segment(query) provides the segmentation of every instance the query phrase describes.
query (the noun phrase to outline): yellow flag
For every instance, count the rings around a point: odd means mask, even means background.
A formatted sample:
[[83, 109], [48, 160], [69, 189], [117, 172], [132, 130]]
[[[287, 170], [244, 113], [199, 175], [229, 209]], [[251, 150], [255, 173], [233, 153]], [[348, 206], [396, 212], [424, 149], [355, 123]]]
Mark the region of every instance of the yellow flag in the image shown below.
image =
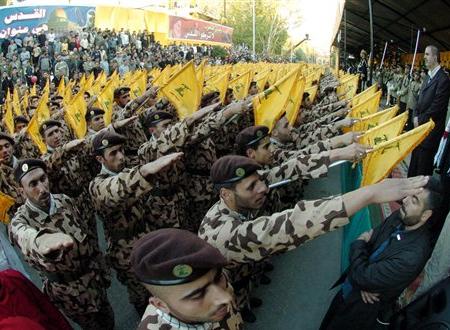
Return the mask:
[[131, 83], [129, 84], [131, 97], [133, 98], [133, 99], [142, 95], [143, 95], [146, 89], [147, 81], [147, 75], [145, 71], [137, 71], [137, 73], [133, 78]]
[[235, 99], [240, 100], [244, 99], [248, 94], [248, 92], [252, 79], [252, 72], [249, 70], [238, 77], [229, 82], [229, 88], [233, 88], [233, 94]]
[[385, 122], [389, 120], [395, 116], [399, 109], [400, 108], [396, 105], [392, 107], [375, 113], [367, 116], [363, 118], [359, 121], [355, 123], [352, 127], [344, 129], [344, 132], [352, 131], [357, 132], [364, 132]]
[[64, 77], [61, 77], [61, 79], [57, 89], [57, 94], [60, 96], [64, 97], [65, 93], [66, 86], [65, 85], [65, 81]]
[[169, 77], [170, 76], [172, 67], [169, 65], [167, 65], [155, 79], [154, 78], [152, 85], [160, 87], [166, 84]]
[[8, 91], [4, 106], [5, 112], [4, 122], [6, 127], [11, 135], [14, 134], [14, 126], [15, 128], [14, 121], [14, 117], [12, 107], [12, 103], [10, 99], [9, 92], [10, 91]]
[[206, 85], [203, 90], [204, 90], [204, 94], [206, 94], [214, 91], [218, 91], [220, 94], [220, 99], [221, 103], [223, 103], [225, 99], [226, 93], [228, 87], [229, 79], [231, 71], [228, 69], [225, 73], [206, 81]]
[[309, 93], [310, 96], [309, 97], [310, 102], [314, 102], [315, 98], [316, 98], [318, 89], [318, 85], [314, 85], [308, 88], [305, 88], [304, 91], [305, 92]]
[[265, 88], [266, 83], [268, 79], [270, 71], [270, 69], [259, 72], [255, 75], [254, 80], [256, 83], [258, 87], [259, 91], [263, 91]]
[[36, 84], [35, 82], [32, 86], [30, 93], [30, 96], [35, 96], [37, 95]]
[[48, 78], [47, 77], [46, 83], [43, 89], [43, 94], [51, 95], [50, 94], [50, 83]]
[[20, 100], [17, 88], [15, 86], [13, 92], [13, 97], [12, 104], [14, 112], [16, 116], [21, 115], [22, 115], [20, 103]]
[[291, 126], [294, 126], [298, 116], [303, 96], [305, 84], [305, 79], [301, 78], [296, 80], [293, 85], [290, 94], [286, 107], [285, 112], [286, 110], [286, 116]]
[[380, 101], [382, 92], [383, 91], [379, 91], [370, 97], [365, 101], [360, 103], [356, 106], [352, 108], [351, 112], [348, 115], [348, 117], [353, 118], [363, 118], [368, 116], [369, 115], [373, 114], [378, 111]]
[[27, 131], [29, 135], [33, 141], [38, 147], [41, 153], [43, 154], [48, 150], [39, 132], [39, 128], [42, 123], [50, 118], [50, 111], [47, 105], [48, 101], [48, 93], [44, 92], [44, 93], [40, 100], [37, 108], [27, 127]]
[[340, 79], [340, 84], [337, 88], [337, 95], [345, 95], [341, 98], [343, 99], [349, 99], [353, 98], [356, 94], [357, 88], [358, 90], [359, 75], [350, 75]]
[[255, 120], [255, 125], [263, 125], [268, 127], [271, 132], [276, 122], [281, 116], [285, 110], [286, 105], [293, 85], [298, 75], [298, 71], [293, 69], [290, 73], [270, 87], [259, 94], [253, 99], [253, 105]]
[[356, 95], [351, 99], [350, 106], [353, 107], [365, 101], [370, 97], [376, 93], [378, 89], [378, 85], [377, 84], [373, 84], [373, 85], [362, 92]]
[[360, 186], [364, 186], [376, 183], [385, 178], [401, 160], [402, 160], [418, 145], [425, 139], [434, 127], [434, 123], [432, 120], [410, 131], [385, 142], [378, 144], [367, 156], [363, 165], [363, 178]]
[[65, 92], [63, 96], [64, 98], [64, 100], [63, 100], [65, 104], [68, 104], [71, 100], [73, 96], [72, 94], [72, 90], [74, 86], [75, 82], [71, 80], [67, 85], [65, 89]]
[[198, 109], [201, 92], [195, 74], [195, 69], [192, 61], [190, 61], [171, 77], [161, 89], [162, 94], [173, 104], [177, 111], [179, 118], [182, 119], [193, 113]]
[[72, 99], [68, 105], [67, 103], [65, 114], [65, 120], [70, 126], [77, 137], [79, 139], [83, 138], [86, 134], [87, 126], [85, 118], [87, 107], [86, 103], [84, 99], [84, 90], [81, 89]]
[[381, 143], [392, 139], [398, 136], [403, 130], [405, 124], [408, 118], [408, 112], [405, 112], [395, 117], [370, 129], [363, 134], [360, 138], [359, 142], [362, 144], [368, 145], [373, 147]]
[[11, 221], [7, 212], [9, 211], [10, 207], [14, 205], [16, 200], [12, 197], [8, 195], [1, 192], [0, 193], [0, 221], [6, 224], [7, 224]]
[[202, 90], [203, 88], [204, 81], [205, 77], [205, 67], [206, 59], [202, 60], [198, 67], [196, 69], [196, 77], [199, 84], [199, 89]]
[[23, 109], [26, 116], [26, 112], [29, 105], [29, 93], [28, 88], [25, 92], [23, 97], [22, 98], [21, 105], [21, 109]]

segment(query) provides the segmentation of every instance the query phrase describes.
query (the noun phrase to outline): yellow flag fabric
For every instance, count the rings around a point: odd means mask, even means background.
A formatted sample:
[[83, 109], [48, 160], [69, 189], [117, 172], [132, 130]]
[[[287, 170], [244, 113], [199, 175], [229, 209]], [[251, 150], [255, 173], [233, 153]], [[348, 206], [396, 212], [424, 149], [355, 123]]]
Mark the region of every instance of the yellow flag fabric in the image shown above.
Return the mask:
[[353, 118], [363, 118], [375, 113], [378, 111], [379, 104], [381, 99], [382, 91], [379, 91], [370, 97], [365, 101], [360, 103], [356, 106], [352, 108], [351, 112], [348, 115], [348, 117]]
[[290, 73], [270, 87], [259, 94], [253, 99], [253, 105], [255, 121], [255, 125], [263, 125], [268, 127], [271, 132], [276, 122], [281, 116], [285, 110], [292, 87], [298, 76], [298, 71], [293, 69]]
[[32, 86], [30, 93], [30, 96], [35, 96], [37, 95], [36, 84], [35, 82]]
[[70, 103], [66, 105], [65, 118], [66, 122], [68, 123], [77, 137], [79, 139], [83, 138], [86, 134], [87, 126], [85, 118], [87, 107], [86, 103], [84, 99], [84, 90], [81, 89], [72, 99]]
[[14, 118], [12, 106], [12, 103], [9, 96], [9, 92], [8, 91], [4, 106], [5, 112], [4, 123], [10, 135], [14, 134]]
[[10, 219], [8, 213], [7, 213], [11, 206], [12, 206], [16, 203], [15, 202], [14, 198], [8, 195], [1, 192], [0, 193], [0, 221], [6, 224], [10, 223]]
[[129, 85], [130, 89], [130, 92], [132, 99], [136, 98], [144, 94], [145, 90], [146, 90], [147, 80], [147, 76], [145, 71], [139, 71], [132, 77], [132, 81]]
[[65, 84], [65, 80], [64, 77], [62, 77], [58, 86], [57, 90], [57, 94], [60, 96], [64, 97], [65, 93], [65, 88], [66, 88]]
[[29, 135], [33, 141], [38, 147], [41, 153], [43, 154], [48, 150], [39, 132], [39, 128], [42, 123], [50, 118], [50, 112], [48, 106], [47, 107], [49, 93], [44, 92], [44, 93], [39, 102], [36, 110], [27, 127], [27, 131]]
[[258, 72], [258, 73], [259, 74], [255, 75], [254, 80], [256, 83], [258, 87], [259, 91], [263, 91], [265, 88], [265, 86], [269, 76], [270, 70], [266, 70], [262, 72]]
[[304, 91], [305, 85], [305, 79], [301, 78], [296, 80], [293, 85], [290, 94], [286, 107], [285, 112], [286, 110], [286, 116], [291, 126], [294, 126], [298, 116], [300, 109]]
[[353, 97], [350, 103], [350, 106], [353, 107], [365, 101], [370, 97], [375, 94], [378, 90], [378, 86], [377, 84], [373, 84], [373, 85], [362, 92], [358, 94]]
[[366, 131], [361, 137], [359, 141], [362, 144], [368, 145], [373, 147], [381, 143], [392, 139], [398, 136], [403, 130], [405, 124], [408, 118], [408, 112], [405, 112], [397, 116]]
[[379, 144], [367, 155], [364, 163], [363, 164], [363, 178], [361, 182], [361, 186], [364, 186], [376, 183], [385, 178], [401, 160], [402, 160], [418, 145], [425, 139], [434, 127], [434, 123], [431, 119], [430, 121], [414, 129], [395, 138]]
[[398, 104], [392, 107], [375, 113], [367, 116], [363, 118], [359, 121], [355, 123], [352, 127], [343, 129], [344, 132], [352, 131], [357, 132], [364, 132], [385, 122], [389, 120], [395, 116], [399, 109]]
[[22, 98], [21, 104], [21, 108], [22, 110], [23, 108], [25, 115], [27, 110], [29, 103], [28, 105], [29, 99], [29, 92], [30, 91], [26, 90]]
[[252, 79], [252, 72], [249, 70], [244, 73], [238, 77], [229, 82], [229, 87], [233, 89], [233, 94], [235, 99], [240, 100], [244, 99], [248, 94], [248, 92]]
[[167, 65], [161, 72], [153, 81], [153, 85], [156, 86], [160, 87], [166, 84], [169, 77], [171, 73], [171, 66], [169, 65]]
[[199, 94], [201, 95], [201, 90], [197, 87], [199, 87], [195, 74], [194, 62], [190, 61], [170, 78], [167, 82], [161, 89], [162, 94], [173, 104], [177, 111], [179, 118], [182, 119], [195, 112], [198, 108], [200, 99]]
[[315, 98], [316, 98], [318, 89], [318, 85], [315, 85], [308, 88], [305, 88], [304, 92], [310, 93], [309, 94], [309, 100], [312, 102], [314, 102]]
[[118, 80], [117, 75], [115, 79], [110, 78], [109, 80], [98, 96], [95, 105], [105, 111], [104, 120], [106, 125], [110, 124], [112, 119], [113, 99], [114, 94], [113, 96], [115, 85], [116, 87], [115, 83], [118, 83]]
[[359, 75], [351, 75], [347, 76], [343, 77], [345, 78], [340, 79], [340, 84], [337, 88], [337, 95], [343, 95], [342, 99], [352, 99], [356, 94], [356, 92], [358, 88]]
[[220, 94], [220, 99], [221, 103], [223, 103], [225, 99], [226, 93], [228, 87], [229, 79], [231, 71], [227, 70], [225, 73], [206, 81], [206, 85], [204, 88], [204, 93], [206, 94], [214, 91], [218, 91]]
[[51, 95], [50, 94], [50, 83], [48, 78], [47, 77], [46, 83], [43, 89], [43, 94]]
[[20, 104], [20, 100], [17, 88], [15, 86], [13, 92], [13, 97], [12, 104], [14, 112], [16, 116], [21, 115], [22, 115], [21, 107]]

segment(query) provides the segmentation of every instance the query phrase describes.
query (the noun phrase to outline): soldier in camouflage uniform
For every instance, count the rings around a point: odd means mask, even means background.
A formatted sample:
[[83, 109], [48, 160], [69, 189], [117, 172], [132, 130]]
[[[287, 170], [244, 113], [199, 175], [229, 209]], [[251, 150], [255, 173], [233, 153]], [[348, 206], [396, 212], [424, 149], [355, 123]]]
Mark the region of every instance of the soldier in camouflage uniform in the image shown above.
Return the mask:
[[208, 244], [193, 233], [178, 229], [161, 229], [147, 235], [136, 242], [131, 257], [134, 272], [139, 279], [152, 295], [147, 308], [138, 329], [143, 330], [207, 329], [216, 330], [235, 330], [242, 329], [243, 324], [234, 300], [234, 293], [227, 276], [222, 269], [227, 264], [227, 260], [221, 255], [220, 251]]
[[180, 158], [181, 154], [171, 154], [140, 166], [125, 169], [125, 157], [123, 149], [125, 138], [113, 131], [105, 130], [95, 135], [93, 146], [97, 159], [102, 165], [101, 171], [91, 183], [89, 189], [97, 213], [103, 222], [107, 247], [107, 255], [110, 265], [116, 270], [118, 280], [128, 288], [129, 299], [141, 316], [144, 311], [148, 300], [147, 292], [136, 279], [130, 268], [130, 255], [133, 243], [147, 233], [157, 228], [156, 222], [152, 215], [152, 207], [151, 190], [156, 187], [159, 180], [155, 174]]
[[211, 179], [219, 190], [220, 200], [208, 212], [202, 222], [199, 232], [200, 237], [219, 249], [230, 263], [227, 267], [231, 272], [231, 278], [234, 289], [237, 290], [238, 306], [244, 306], [243, 302], [248, 298], [248, 286], [243, 285], [245, 278], [249, 276], [249, 265], [262, 260], [274, 254], [290, 250], [315, 237], [348, 223], [348, 217], [361, 208], [370, 204], [398, 200], [404, 196], [417, 193], [429, 180], [425, 177], [406, 179], [386, 180], [378, 184], [362, 188], [344, 195], [311, 201], [299, 201], [294, 208], [273, 215], [256, 217], [254, 213], [264, 206], [268, 190], [267, 185], [283, 180], [295, 172], [298, 165], [292, 162], [284, 167], [276, 167], [268, 171], [261, 171], [260, 165], [247, 157], [237, 156], [225, 156], [216, 161], [211, 170]]
[[[132, 100], [130, 97], [130, 88], [126, 87], [119, 87], [114, 92], [114, 99], [115, 103], [113, 107], [112, 122], [129, 118], [133, 116], [137, 115], [137, 110], [147, 104], [151, 106], [155, 103], [156, 97], [157, 89], [153, 88], [148, 89], [143, 95]], [[145, 112], [142, 112], [137, 120], [132, 122], [132, 126], [127, 130], [125, 147], [126, 155], [131, 167], [139, 164], [138, 150], [141, 145], [147, 141], [143, 121], [145, 118]]]
[[76, 322], [84, 329], [114, 329], [114, 315], [111, 307], [107, 299], [106, 289], [110, 282], [101, 265], [101, 254], [98, 249], [96, 240], [89, 227], [84, 224], [73, 200], [64, 194], [50, 194], [45, 162], [35, 159], [27, 159], [19, 161], [15, 170], [15, 178], [20, 183], [22, 192], [27, 201], [18, 210], [10, 225], [11, 238], [20, 248], [26, 261], [32, 265], [39, 273], [43, 281], [43, 290], [55, 305], [63, 310], [66, 315]]

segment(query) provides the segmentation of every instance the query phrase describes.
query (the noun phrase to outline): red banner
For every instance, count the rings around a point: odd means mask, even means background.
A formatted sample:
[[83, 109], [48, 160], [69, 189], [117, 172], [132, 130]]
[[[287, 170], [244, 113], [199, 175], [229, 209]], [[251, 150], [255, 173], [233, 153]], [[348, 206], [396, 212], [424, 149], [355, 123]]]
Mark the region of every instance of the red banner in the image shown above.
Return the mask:
[[217, 24], [199, 20], [191, 19], [175, 16], [169, 16], [169, 39], [190, 40], [208, 43], [209, 42], [221, 43], [230, 45], [232, 42], [232, 37], [233, 29], [229, 27]]

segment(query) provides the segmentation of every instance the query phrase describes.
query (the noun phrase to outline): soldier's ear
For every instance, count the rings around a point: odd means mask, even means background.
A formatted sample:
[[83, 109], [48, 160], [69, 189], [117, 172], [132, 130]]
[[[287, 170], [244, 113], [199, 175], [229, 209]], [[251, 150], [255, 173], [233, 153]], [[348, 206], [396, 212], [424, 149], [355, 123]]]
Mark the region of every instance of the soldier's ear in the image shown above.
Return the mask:
[[231, 189], [221, 188], [219, 192], [220, 197], [224, 200], [228, 202], [230, 202], [230, 201], [232, 197], [232, 192], [229, 190]]
[[166, 303], [159, 298], [154, 296], [149, 298], [149, 303], [156, 307], [158, 309], [166, 313], [166, 314], [170, 314], [170, 309]]
[[254, 149], [250, 148], [249, 147], [246, 151], [246, 156], [251, 159], [255, 159], [256, 155], [256, 151]]
[[98, 162], [102, 164], [104, 163], [104, 159], [103, 156], [99, 155], [96, 155], [95, 157]]

